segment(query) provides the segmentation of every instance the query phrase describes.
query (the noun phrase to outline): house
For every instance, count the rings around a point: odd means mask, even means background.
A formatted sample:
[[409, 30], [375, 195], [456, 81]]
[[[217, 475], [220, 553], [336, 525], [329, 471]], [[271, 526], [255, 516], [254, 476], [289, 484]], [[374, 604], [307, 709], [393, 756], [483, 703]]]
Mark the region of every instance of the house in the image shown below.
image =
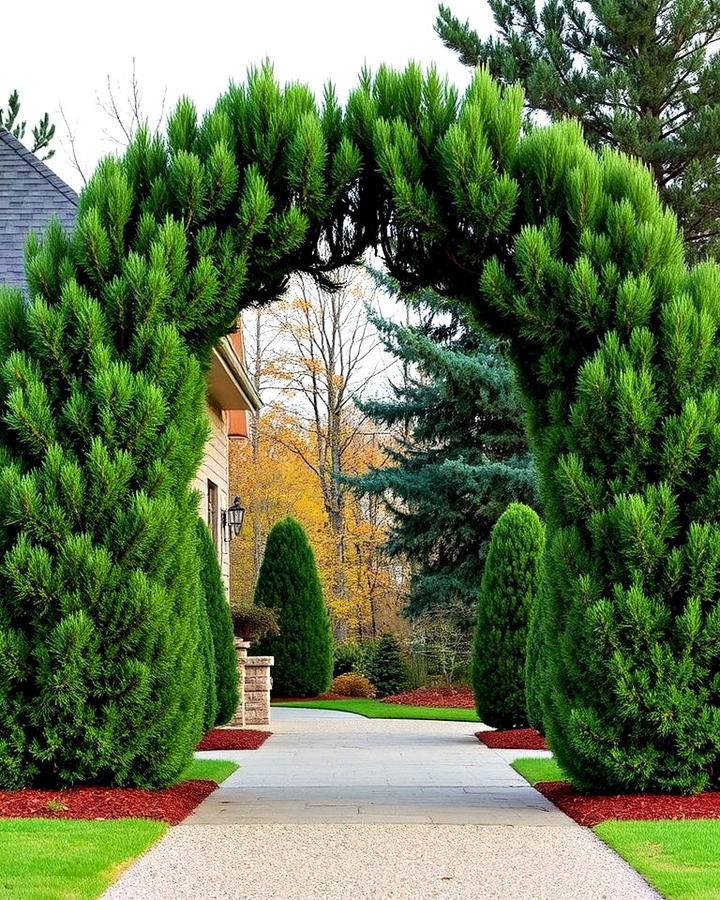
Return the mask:
[[[229, 482], [228, 457], [228, 441], [247, 438], [247, 411], [259, 409], [260, 401], [247, 375], [241, 337], [239, 333], [225, 337], [214, 351], [208, 379], [208, 413], [212, 430], [203, 461], [193, 485], [201, 495], [199, 512], [208, 525], [215, 541], [224, 578], [229, 586], [229, 554], [227, 529], [223, 529], [223, 513], [234, 500], [235, 495]], [[28, 230], [42, 232], [53, 215], [63, 226], [70, 229], [75, 219], [78, 199], [76, 192], [64, 182], [5, 129], [0, 128], [0, 283], [26, 289], [23, 249]]]

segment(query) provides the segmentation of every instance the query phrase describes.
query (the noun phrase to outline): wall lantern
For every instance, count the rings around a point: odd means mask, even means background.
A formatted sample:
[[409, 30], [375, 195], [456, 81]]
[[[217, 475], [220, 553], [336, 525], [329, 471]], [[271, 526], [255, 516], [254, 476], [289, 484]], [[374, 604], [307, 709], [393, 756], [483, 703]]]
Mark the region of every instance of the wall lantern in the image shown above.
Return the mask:
[[232, 505], [227, 509], [222, 511], [222, 524], [225, 541], [228, 542], [239, 535], [244, 519], [245, 510], [240, 504], [240, 497], [235, 497]]

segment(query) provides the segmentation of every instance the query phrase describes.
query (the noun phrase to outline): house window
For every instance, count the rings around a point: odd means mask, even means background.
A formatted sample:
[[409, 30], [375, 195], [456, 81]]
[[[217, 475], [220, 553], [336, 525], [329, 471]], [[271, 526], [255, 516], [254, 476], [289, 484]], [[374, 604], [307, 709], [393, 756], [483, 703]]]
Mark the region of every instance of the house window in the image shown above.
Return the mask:
[[218, 531], [219, 519], [219, 508], [218, 510], [219, 497], [218, 486], [213, 482], [208, 479], [207, 486], [207, 521], [209, 530], [217, 548], [219, 541], [219, 535]]

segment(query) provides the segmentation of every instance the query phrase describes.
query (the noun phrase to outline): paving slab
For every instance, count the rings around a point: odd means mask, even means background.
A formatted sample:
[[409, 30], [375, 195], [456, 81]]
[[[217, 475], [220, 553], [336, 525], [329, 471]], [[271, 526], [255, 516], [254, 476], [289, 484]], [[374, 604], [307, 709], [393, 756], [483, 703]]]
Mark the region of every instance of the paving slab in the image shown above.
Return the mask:
[[512, 900], [642, 900], [658, 896], [640, 877], [591, 833], [570, 820], [517, 774], [509, 765], [512, 755], [485, 747], [476, 740], [477, 723], [365, 719], [351, 714], [327, 715], [328, 710], [273, 709], [272, 735], [258, 751], [205, 751], [199, 757], [232, 759], [241, 765], [184, 823], [176, 827], [127, 871], [105, 896], [111, 900], [180, 900], [184, 898], [270, 900], [367, 898], [413, 900], [435, 897]]

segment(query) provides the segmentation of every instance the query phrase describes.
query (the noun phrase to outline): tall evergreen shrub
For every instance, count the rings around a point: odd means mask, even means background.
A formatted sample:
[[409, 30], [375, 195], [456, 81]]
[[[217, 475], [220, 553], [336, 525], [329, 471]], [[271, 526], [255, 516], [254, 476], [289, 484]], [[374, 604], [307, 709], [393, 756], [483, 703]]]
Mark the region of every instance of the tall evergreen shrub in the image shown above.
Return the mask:
[[472, 659], [472, 684], [477, 713], [485, 724], [499, 728], [509, 728], [527, 725], [525, 681], [525, 664], [528, 621], [537, 593], [544, 540], [544, 527], [534, 510], [522, 504], [513, 503], [499, 518], [493, 530], [478, 597]]
[[209, 726], [226, 724], [233, 717], [238, 705], [238, 674], [233, 629], [229, 605], [213, 539], [205, 523], [198, 517], [197, 530], [201, 585], [203, 590], [205, 615], [208, 622], [208, 631], [212, 656], [210, 666], [212, 670], [215, 704], [215, 711]]
[[267, 635], [255, 647], [253, 655], [272, 655], [276, 658], [273, 670], [273, 694], [284, 697], [303, 697], [314, 696], [327, 690], [332, 679], [333, 665], [333, 647], [329, 617], [324, 601], [314, 555], [302, 525], [291, 517], [287, 517], [276, 524], [269, 533], [255, 592], [254, 603], [277, 610], [280, 635]]
[[205, 384], [212, 346], [232, 329], [241, 308], [282, 295], [289, 273], [297, 269], [323, 277], [329, 265], [353, 259], [364, 245], [363, 215], [355, 215], [359, 153], [343, 135], [341, 111], [330, 91], [319, 109], [309, 89], [296, 84], [280, 88], [267, 67], [252, 73], [244, 86], [233, 86], [201, 120], [190, 101], [182, 100], [169, 120], [166, 140], [141, 129], [121, 158], [104, 159], [80, 196], [76, 225], [70, 235], [52, 224], [42, 240], [30, 240], [26, 257], [29, 297], [4, 289], [0, 298], [0, 787], [86, 782], [154, 787], [170, 784], [184, 769], [201, 734], [205, 706], [196, 529], [196, 498], [189, 489], [206, 442]]
[[650, 790], [694, 792], [720, 780], [720, 408], [720, 268], [709, 262], [688, 269], [675, 215], [663, 209], [650, 171], [609, 149], [598, 155], [585, 145], [578, 124], [567, 122], [521, 134], [523, 95], [516, 87], [501, 92], [485, 71], [477, 71], [463, 99], [413, 67], [402, 73], [380, 72], [374, 84], [365, 81], [348, 102], [373, 146], [383, 184], [372, 184], [394, 212], [385, 222], [383, 242], [392, 273], [407, 291], [426, 284], [467, 302], [480, 322], [508, 339], [529, 414], [529, 433], [539, 472], [541, 498], [547, 529], [541, 616], [547, 652], [542, 662], [543, 727], [559, 762], [579, 787], [613, 791]]

